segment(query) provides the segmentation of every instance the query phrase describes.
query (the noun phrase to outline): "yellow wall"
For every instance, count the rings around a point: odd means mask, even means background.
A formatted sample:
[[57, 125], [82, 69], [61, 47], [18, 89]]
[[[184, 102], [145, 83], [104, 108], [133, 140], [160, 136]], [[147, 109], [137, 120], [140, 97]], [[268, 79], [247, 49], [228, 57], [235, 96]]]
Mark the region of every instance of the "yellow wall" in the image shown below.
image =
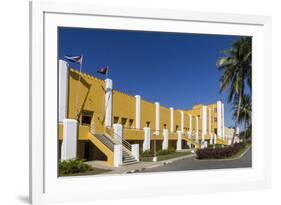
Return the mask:
[[[216, 121], [217, 117], [217, 111], [216, 113], [217, 105], [218, 104], [211, 104], [209, 105], [208, 106], [208, 116], [209, 114], [209, 107], [211, 110], [211, 120], [212, 124], [211, 122], [212, 125], [211, 126], [213, 131], [216, 127], [217, 129], [217, 119]], [[209, 115], [208, 118], [209, 120]]]
[[189, 128], [189, 116], [186, 111], [185, 113], [184, 111], [184, 132], [188, 132]]
[[[81, 81], [79, 88], [78, 108], [79, 120], [81, 116], [81, 111], [93, 111], [93, 118], [91, 123], [94, 127], [97, 133], [102, 133], [104, 130], [105, 106], [104, 81], [90, 76], [91, 75], [83, 74], [82, 73], [80, 81]], [[76, 100], [78, 88], [78, 72], [70, 68], [69, 77], [69, 87], [68, 114], [68, 118], [73, 119], [77, 119], [75, 105], [76, 107]]]
[[176, 125], [177, 127], [178, 125], [178, 129], [177, 130], [181, 130], [181, 110], [175, 110], [174, 113], [174, 131], [176, 131]]
[[165, 106], [160, 106], [160, 130], [164, 129], [164, 124], [166, 124], [166, 129], [168, 129], [169, 131], [170, 127], [170, 112], [169, 108], [163, 107]]
[[156, 111], [156, 106], [155, 104], [142, 99], [141, 102], [141, 113], [140, 126], [141, 128], [146, 127], [146, 122], [148, 121], [150, 122], [150, 126], [149, 127], [153, 130], [155, 130]]
[[[112, 124], [114, 121], [114, 117], [118, 117], [119, 118], [118, 123], [122, 124], [122, 118], [125, 119], [126, 119], [126, 125], [125, 123], [124, 127], [131, 128], [135, 128], [135, 112], [136, 102], [135, 97], [127, 95], [127, 94], [114, 90], [113, 93], [113, 98], [112, 114], [113, 112], [112, 119]], [[130, 119], [133, 120], [132, 126], [130, 127], [130, 122], [129, 124]]]

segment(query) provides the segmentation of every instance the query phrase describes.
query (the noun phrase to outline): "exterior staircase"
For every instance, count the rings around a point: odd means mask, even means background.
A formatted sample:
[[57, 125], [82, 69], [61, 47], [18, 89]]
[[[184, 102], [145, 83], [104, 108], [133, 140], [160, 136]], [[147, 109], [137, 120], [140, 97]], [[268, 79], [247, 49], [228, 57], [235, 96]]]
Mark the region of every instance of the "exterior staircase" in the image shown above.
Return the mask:
[[123, 161], [122, 165], [127, 165], [134, 164], [138, 162], [135, 158], [126, 151], [123, 149], [122, 152], [122, 156], [123, 160], [121, 161]]
[[94, 134], [94, 136], [108, 148], [113, 152], [114, 150], [114, 142], [113, 142], [103, 134]]
[[182, 139], [189, 143], [191, 143], [196, 149], [199, 148], [200, 148], [200, 144], [198, 143], [196, 143], [195, 139], [186, 137], [183, 137]]
[[[113, 152], [114, 152], [114, 145], [119, 144], [123, 145], [122, 146], [122, 164], [123, 166], [126, 165], [134, 164], [138, 162], [135, 158], [136, 157], [132, 156], [130, 148], [130, 143], [128, 142], [121, 142], [116, 139], [108, 134], [93, 134], [95, 137], [109, 149]], [[124, 141], [123, 139], [122, 141]]]

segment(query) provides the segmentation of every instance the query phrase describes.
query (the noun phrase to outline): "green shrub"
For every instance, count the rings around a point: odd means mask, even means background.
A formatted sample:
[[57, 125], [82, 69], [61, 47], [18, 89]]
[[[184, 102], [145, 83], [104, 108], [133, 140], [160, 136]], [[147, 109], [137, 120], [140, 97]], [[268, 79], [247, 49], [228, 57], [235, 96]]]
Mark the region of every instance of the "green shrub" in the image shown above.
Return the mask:
[[164, 155], [171, 154], [175, 152], [175, 149], [174, 148], [170, 148], [166, 150], [159, 150], [157, 153], [157, 155]]
[[64, 160], [59, 162], [59, 172], [64, 175], [77, 173], [84, 172], [92, 170], [92, 167], [89, 165], [85, 163], [85, 160], [79, 159], [71, 159], [69, 160]]
[[142, 157], [152, 157], [154, 155], [152, 151], [147, 150], [143, 152], [139, 155]]

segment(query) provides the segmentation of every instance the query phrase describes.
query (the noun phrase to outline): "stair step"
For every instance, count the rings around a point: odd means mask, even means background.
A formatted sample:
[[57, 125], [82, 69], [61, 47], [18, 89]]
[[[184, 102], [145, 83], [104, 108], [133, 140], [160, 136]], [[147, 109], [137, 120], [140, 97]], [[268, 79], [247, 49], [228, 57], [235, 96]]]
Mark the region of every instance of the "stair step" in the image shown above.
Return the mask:
[[136, 159], [135, 161], [129, 162], [123, 162], [122, 166], [123, 164], [123, 166], [126, 165], [136, 164], [137, 163]]
[[[103, 134], [95, 134], [94, 136], [102, 143], [112, 151], [114, 151], [114, 147], [115, 143], [110, 138]], [[125, 150], [124, 151], [124, 146], [123, 148], [122, 153], [123, 157], [122, 155], [123, 166], [124, 165], [134, 164], [138, 162], [132, 155]]]
[[131, 160], [126, 160], [122, 162], [124, 163], [137, 162], [137, 160], [133, 159]]

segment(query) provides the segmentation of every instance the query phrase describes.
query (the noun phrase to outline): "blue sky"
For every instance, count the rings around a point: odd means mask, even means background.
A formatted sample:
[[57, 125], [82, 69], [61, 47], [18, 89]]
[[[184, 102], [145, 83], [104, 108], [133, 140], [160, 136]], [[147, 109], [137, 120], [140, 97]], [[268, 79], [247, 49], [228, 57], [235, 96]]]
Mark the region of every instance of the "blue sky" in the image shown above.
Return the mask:
[[[187, 34], [156, 32], [126, 31], [89, 29], [73, 28], [59, 28], [58, 53], [60, 60], [65, 54], [74, 55], [84, 54], [83, 69], [82, 71], [96, 77], [104, 79], [104, 76], [96, 72], [100, 67], [109, 66], [109, 76], [113, 81], [113, 88], [127, 93], [133, 96], [139, 94], [144, 99], [154, 102], [159, 102], [164, 106], [182, 109], [191, 109], [195, 103], [209, 104], [221, 99], [225, 104], [225, 126], [234, 126], [232, 118], [231, 106], [227, 104], [227, 93], [223, 94], [219, 94], [219, 79], [221, 74], [216, 68], [216, 62], [218, 58], [222, 56], [222, 51], [230, 48], [233, 41], [240, 37], [236, 36]], [[79, 65], [70, 63], [71, 67], [78, 69]]]

